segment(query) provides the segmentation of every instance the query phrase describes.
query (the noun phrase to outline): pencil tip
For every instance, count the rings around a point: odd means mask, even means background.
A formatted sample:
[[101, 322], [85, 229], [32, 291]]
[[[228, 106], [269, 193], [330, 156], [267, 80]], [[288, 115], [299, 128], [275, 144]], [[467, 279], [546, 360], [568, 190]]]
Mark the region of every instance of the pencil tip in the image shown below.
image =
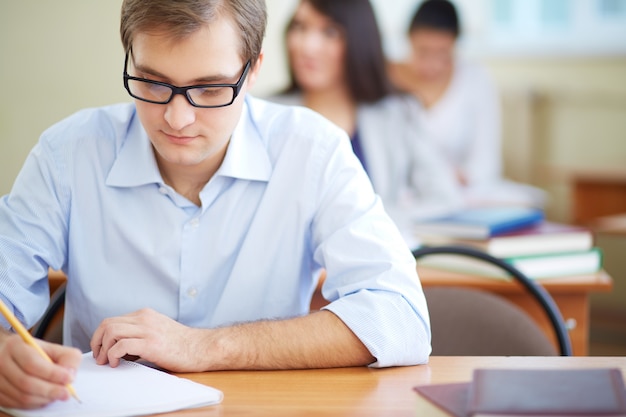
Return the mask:
[[81, 400], [75, 392], [72, 392], [71, 394], [74, 399], [79, 403], [82, 404], [82, 401]]

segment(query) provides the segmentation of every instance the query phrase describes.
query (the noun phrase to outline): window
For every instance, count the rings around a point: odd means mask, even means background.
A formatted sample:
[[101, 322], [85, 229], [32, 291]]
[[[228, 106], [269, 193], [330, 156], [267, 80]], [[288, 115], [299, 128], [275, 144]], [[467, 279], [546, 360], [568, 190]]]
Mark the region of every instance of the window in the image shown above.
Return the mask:
[[[455, 3], [459, 11], [463, 27], [463, 34], [460, 45], [462, 51], [470, 55], [497, 56], [553, 56], [626, 55], [626, 0], [456, 0]], [[414, 0], [394, 0], [394, 7], [389, 9], [387, 0], [371, 0], [377, 12], [387, 54], [393, 59], [405, 56], [408, 50], [406, 39], [406, 29], [418, 2]]]

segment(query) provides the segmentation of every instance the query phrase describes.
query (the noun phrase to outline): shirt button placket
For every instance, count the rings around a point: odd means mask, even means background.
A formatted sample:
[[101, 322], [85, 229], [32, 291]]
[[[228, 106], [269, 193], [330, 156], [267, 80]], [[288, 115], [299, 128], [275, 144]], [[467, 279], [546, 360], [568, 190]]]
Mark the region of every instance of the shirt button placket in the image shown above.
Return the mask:
[[179, 314], [182, 319], [191, 317], [194, 313], [196, 299], [199, 294], [199, 290], [195, 281], [195, 274], [193, 270], [193, 261], [186, 258], [193, 252], [192, 248], [196, 246], [197, 234], [200, 224], [200, 220], [197, 216], [187, 221], [184, 226], [181, 253], [182, 258], [181, 260], [180, 305], [180, 310]]

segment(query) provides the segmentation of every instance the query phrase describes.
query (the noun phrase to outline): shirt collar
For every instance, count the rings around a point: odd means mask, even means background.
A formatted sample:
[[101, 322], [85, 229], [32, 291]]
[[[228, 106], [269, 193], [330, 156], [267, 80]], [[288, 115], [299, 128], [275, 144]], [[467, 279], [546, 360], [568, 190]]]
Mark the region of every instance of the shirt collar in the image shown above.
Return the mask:
[[[223, 176], [256, 181], [269, 181], [272, 170], [270, 159], [263, 139], [254, 121], [253, 113], [247, 97], [241, 117], [231, 137], [224, 160], [215, 175]], [[106, 182], [107, 186], [130, 187], [154, 183], [163, 183], [151, 143], [136, 114], [130, 122], [127, 135], [108, 175]]]
[[130, 122], [125, 139], [122, 143], [121, 147], [106, 180], [106, 185], [110, 186], [127, 187], [137, 186], [154, 183], [163, 183], [153, 151], [152, 145], [135, 112]]
[[255, 122], [255, 116], [253, 110], [253, 106], [249, 97], [247, 97], [242, 111], [242, 116], [233, 133], [223, 162], [216, 173], [218, 175], [254, 181], [269, 181], [272, 171], [272, 166], [264, 140]]

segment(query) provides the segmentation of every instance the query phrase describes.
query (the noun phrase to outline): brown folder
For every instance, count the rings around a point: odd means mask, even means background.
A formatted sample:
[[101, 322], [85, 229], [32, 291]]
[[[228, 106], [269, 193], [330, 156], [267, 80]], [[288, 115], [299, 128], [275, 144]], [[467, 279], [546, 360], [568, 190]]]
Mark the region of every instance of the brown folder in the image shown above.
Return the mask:
[[454, 417], [557, 416], [576, 416], [580, 417], [595, 416], [626, 416], [626, 391], [620, 369], [598, 368], [596, 369], [537, 369], [528, 370], [494, 369], [476, 369], [471, 383], [433, 385], [416, 387], [415, 390]]

